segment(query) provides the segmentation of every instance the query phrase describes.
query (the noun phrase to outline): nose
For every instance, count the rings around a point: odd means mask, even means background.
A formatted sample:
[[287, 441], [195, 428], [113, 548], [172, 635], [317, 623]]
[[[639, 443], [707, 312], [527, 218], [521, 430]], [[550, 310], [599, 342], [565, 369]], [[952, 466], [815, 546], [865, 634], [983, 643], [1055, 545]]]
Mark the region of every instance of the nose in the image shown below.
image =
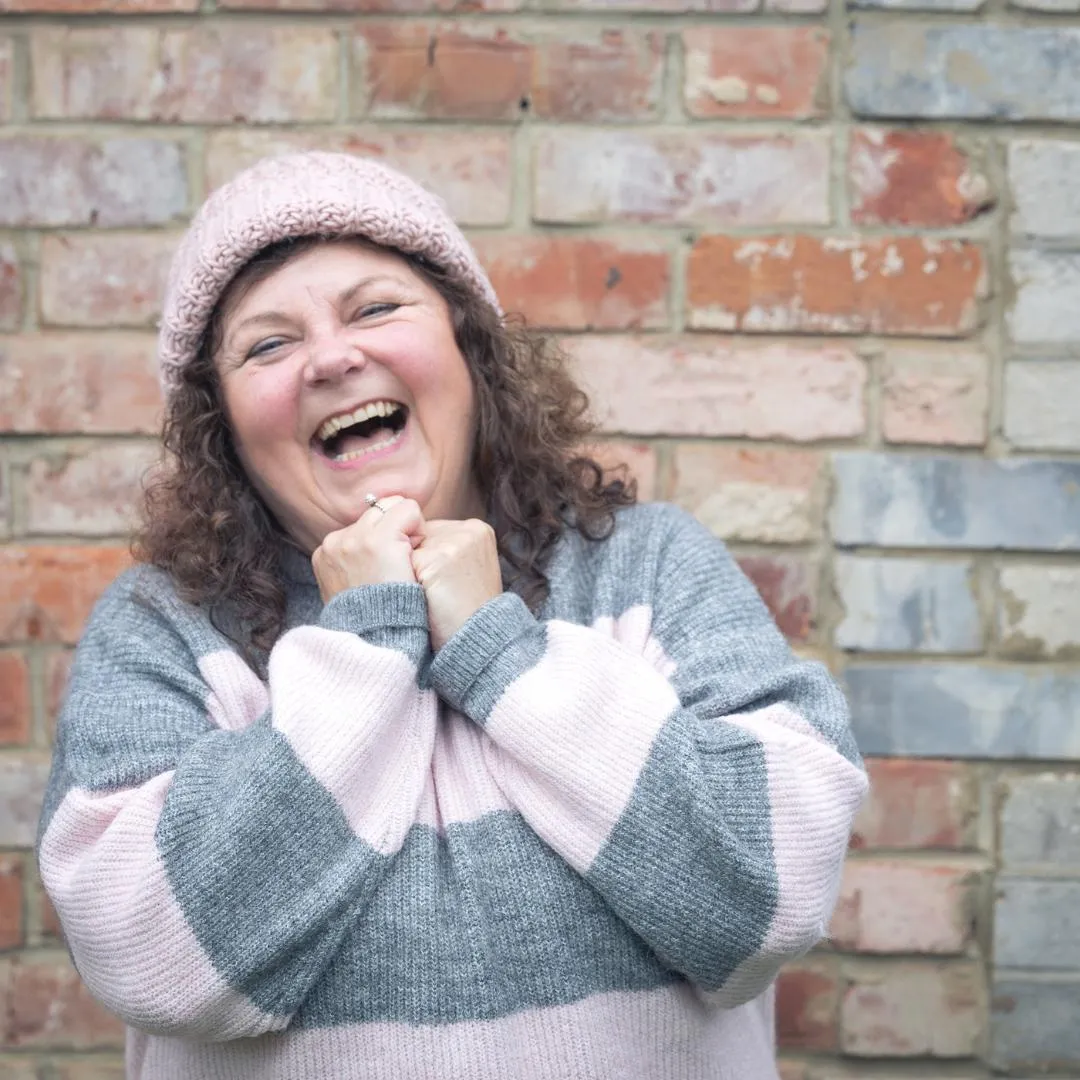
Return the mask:
[[363, 352], [355, 342], [351, 341], [342, 327], [322, 333], [312, 341], [308, 354], [305, 375], [307, 383], [314, 383], [338, 380], [350, 371], [362, 368], [366, 363], [366, 358]]

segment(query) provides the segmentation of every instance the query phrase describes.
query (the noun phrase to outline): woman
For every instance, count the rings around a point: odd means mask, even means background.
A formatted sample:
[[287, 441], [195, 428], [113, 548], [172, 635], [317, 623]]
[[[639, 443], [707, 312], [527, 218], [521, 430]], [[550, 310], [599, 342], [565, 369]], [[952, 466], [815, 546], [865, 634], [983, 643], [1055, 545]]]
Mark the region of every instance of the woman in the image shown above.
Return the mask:
[[797, 661], [720, 542], [672, 506], [634, 506], [632, 492], [575, 451], [588, 434], [583, 401], [550, 344], [507, 326], [483, 269], [437, 200], [373, 161], [316, 153], [263, 161], [210, 197], [181, 244], [170, 278], [158, 345], [173, 466], [151, 487], [139, 565], [121, 577], [98, 604], [80, 645], [60, 726], [39, 843], [40, 869], [84, 981], [129, 1026], [128, 1076], [152, 1078], [712, 1078], [774, 1078], [770, 986], [780, 966], [822, 938], [834, 900], [851, 821], [866, 785], [841, 696], [821, 666]]

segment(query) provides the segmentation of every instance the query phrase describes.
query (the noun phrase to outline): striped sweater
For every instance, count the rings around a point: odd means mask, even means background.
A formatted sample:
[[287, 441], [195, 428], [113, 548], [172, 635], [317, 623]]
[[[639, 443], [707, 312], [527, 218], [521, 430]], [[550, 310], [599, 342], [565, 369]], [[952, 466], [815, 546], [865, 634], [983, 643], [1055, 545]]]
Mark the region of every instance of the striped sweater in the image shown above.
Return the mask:
[[781, 965], [823, 937], [834, 901], [851, 822], [867, 786], [841, 694], [821, 666], [796, 659], [724, 546], [681, 510], [654, 504], [621, 510], [611, 538], [595, 543], [567, 531], [549, 566], [551, 593], [536, 616], [510, 591], [487, 604], [433, 657], [420, 585], [394, 584], [349, 589], [322, 606], [309, 562], [298, 555], [283, 558], [289, 617], [261, 680], [202, 612], [180, 601], [162, 572], [139, 566], [120, 577], [97, 605], [79, 647], [60, 724], [38, 842], [41, 877], [58, 911], [77, 969], [96, 997], [128, 1023], [128, 1077], [152, 1080], [601, 1080], [774, 1080], [771, 985]]

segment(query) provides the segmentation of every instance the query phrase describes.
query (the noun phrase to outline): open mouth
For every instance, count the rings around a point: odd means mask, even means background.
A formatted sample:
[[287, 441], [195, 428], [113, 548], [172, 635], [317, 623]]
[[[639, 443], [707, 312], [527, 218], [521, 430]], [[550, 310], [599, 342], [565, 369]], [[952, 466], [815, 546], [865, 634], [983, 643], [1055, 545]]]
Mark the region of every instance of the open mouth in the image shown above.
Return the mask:
[[408, 408], [399, 403], [387, 400], [367, 402], [354, 411], [329, 418], [316, 431], [313, 442], [321, 454], [337, 462], [348, 461], [389, 447], [399, 439], [408, 419]]

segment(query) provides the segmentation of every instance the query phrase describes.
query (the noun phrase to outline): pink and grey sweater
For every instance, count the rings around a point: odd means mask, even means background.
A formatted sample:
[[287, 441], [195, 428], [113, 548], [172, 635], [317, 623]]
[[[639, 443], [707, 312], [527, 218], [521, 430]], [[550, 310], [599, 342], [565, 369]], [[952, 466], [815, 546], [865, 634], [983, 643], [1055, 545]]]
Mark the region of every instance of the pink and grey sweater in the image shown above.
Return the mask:
[[402, 584], [350, 589], [323, 607], [307, 560], [287, 557], [288, 623], [260, 679], [202, 612], [179, 601], [164, 574], [143, 566], [123, 574], [98, 604], [79, 648], [60, 727], [39, 840], [40, 869], [83, 980], [129, 1026], [128, 1077], [152, 1080], [595, 1080], [774, 1080], [771, 985], [780, 967], [823, 937], [835, 898], [850, 825], [867, 786], [841, 695], [821, 665], [796, 660], [724, 546], [680, 510], [650, 504], [621, 511], [612, 537], [596, 543], [567, 531], [550, 565], [551, 594], [537, 616], [511, 591], [487, 604], [433, 657], [421, 587]]

